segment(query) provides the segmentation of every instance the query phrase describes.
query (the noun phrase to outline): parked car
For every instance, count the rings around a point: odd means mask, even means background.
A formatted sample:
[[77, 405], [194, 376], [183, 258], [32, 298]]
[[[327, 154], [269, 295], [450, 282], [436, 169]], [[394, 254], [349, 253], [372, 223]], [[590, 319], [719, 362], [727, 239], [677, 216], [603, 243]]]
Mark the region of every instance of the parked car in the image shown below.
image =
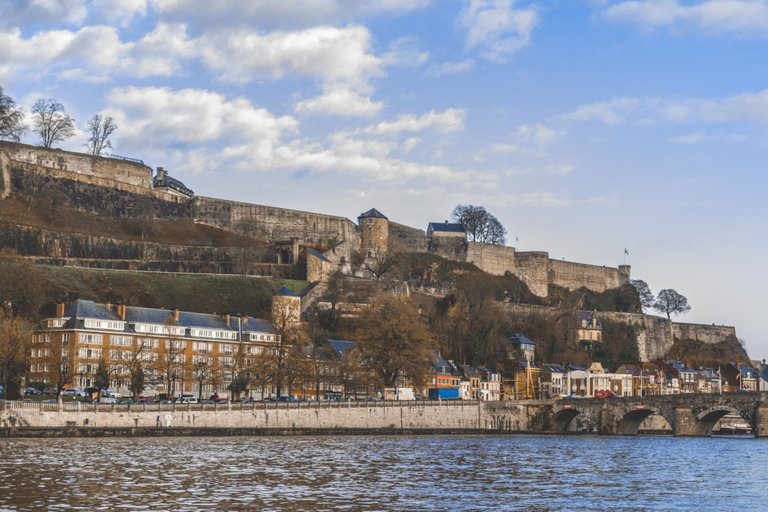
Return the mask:
[[192, 395], [183, 395], [177, 399], [176, 402], [178, 404], [195, 404], [199, 403], [196, 396]]
[[41, 395], [43, 391], [41, 391], [36, 388], [29, 386], [25, 388], [25, 390], [24, 394], [27, 395]]
[[94, 403], [103, 404], [115, 404], [119, 403], [117, 399], [113, 397], [109, 397], [103, 396], [94, 401]]
[[46, 399], [41, 402], [43, 403], [58, 403], [58, 400], [54, 398], [50, 398], [52, 399]]

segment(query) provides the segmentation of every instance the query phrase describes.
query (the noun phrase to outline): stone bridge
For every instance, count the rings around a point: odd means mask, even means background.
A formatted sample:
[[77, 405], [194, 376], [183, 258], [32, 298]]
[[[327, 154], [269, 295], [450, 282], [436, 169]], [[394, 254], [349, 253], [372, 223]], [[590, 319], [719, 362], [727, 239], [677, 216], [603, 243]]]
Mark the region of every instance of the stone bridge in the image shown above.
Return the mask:
[[565, 433], [575, 431], [592, 432], [607, 435], [635, 435], [645, 419], [654, 414], [664, 418], [676, 436], [710, 436], [716, 423], [727, 414], [737, 414], [750, 425], [756, 437], [768, 437], [768, 392], [755, 392], [732, 394], [687, 394], [659, 396], [541, 401], [527, 405], [528, 432]]

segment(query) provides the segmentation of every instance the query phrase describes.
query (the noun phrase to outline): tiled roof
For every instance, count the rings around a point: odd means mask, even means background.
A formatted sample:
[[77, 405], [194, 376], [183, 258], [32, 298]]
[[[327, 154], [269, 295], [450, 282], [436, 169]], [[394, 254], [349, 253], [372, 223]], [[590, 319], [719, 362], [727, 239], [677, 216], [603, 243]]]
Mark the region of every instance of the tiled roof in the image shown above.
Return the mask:
[[521, 334], [516, 334], [510, 337], [509, 336], [508, 341], [513, 344], [528, 344], [535, 345], [535, 342], [534, 342], [523, 335]]
[[328, 345], [339, 357], [356, 346], [356, 343], [351, 341], [339, 340], [328, 339], [327, 342]]
[[[221, 315], [182, 311], [178, 311], [179, 319], [173, 324], [180, 327], [213, 329], [238, 332], [242, 328], [243, 333], [256, 332], [275, 333], [274, 328], [270, 322], [249, 316], [244, 323], [239, 315], [231, 315], [229, 326]], [[81, 319], [121, 320], [115, 311], [105, 305], [87, 300], [80, 299], [65, 305], [64, 317], [69, 317], [69, 321], [65, 324], [64, 328], [83, 328], [83, 323]], [[132, 324], [138, 323], [164, 325], [174, 315], [174, 311], [166, 309], [126, 306], [125, 311], [126, 332], [133, 332]]]
[[359, 215], [358, 219], [365, 218], [381, 218], [387, 220], [388, 220], [387, 217], [380, 212], [376, 209], [375, 208], [371, 208], [371, 209]]
[[430, 222], [427, 229], [427, 233], [436, 232], [445, 232], [464, 233], [465, 231], [464, 227], [458, 223], [444, 223]]
[[169, 188], [190, 197], [194, 197], [194, 192], [180, 181], [167, 175], [167, 173], [161, 173], [154, 177], [153, 182], [153, 188]]

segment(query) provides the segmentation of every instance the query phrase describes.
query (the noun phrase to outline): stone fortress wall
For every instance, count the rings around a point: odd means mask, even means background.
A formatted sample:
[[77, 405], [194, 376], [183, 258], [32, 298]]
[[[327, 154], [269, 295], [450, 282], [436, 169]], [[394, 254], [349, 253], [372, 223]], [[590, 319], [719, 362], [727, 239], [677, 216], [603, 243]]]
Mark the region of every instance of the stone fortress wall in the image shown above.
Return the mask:
[[79, 176], [101, 179], [135, 186], [145, 190], [152, 188], [152, 169], [139, 160], [127, 160], [116, 158], [104, 157], [66, 151], [58, 149], [51, 149], [23, 144], [3, 141], [0, 145], [0, 149], [8, 154], [9, 158], [14, 161], [66, 172]]
[[[334, 250], [326, 252], [335, 269], [344, 267], [365, 242], [357, 225], [343, 217], [198, 196], [191, 199], [153, 188], [152, 169], [141, 162], [100, 157], [9, 142], [0, 142], [0, 172], [2, 189], [7, 195], [8, 189], [32, 195], [51, 178], [55, 179], [77, 207], [88, 211], [117, 216], [130, 216], [146, 205], [138, 198], [150, 196], [157, 217], [192, 217], [195, 222], [266, 240], [271, 243], [288, 243]], [[424, 231], [391, 222], [387, 222], [388, 240], [375, 242], [395, 250], [422, 252], [429, 251], [450, 259], [472, 262], [482, 270], [499, 276], [509, 272], [517, 276], [538, 296], [547, 297], [550, 284], [572, 289], [583, 286], [599, 292], [620, 286], [629, 281], [629, 266], [616, 268], [552, 260], [546, 252], [517, 252], [515, 248], [468, 242], [454, 237], [442, 239], [427, 237]]]

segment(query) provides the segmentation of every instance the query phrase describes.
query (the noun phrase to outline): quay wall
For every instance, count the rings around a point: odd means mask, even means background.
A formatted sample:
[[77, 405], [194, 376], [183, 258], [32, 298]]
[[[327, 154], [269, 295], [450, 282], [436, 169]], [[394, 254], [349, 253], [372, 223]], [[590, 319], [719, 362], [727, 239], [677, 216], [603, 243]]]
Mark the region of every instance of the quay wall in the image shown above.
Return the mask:
[[488, 403], [473, 401], [453, 402], [423, 402], [419, 404], [399, 402], [362, 402], [277, 404], [273, 403], [235, 404], [230, 406], [196, 405], [135, 405], [53, 404], [6, 402], [4, 407], [0, 407], [0, 428], [94, 428], [109, 429], [132, 428], [261, 429], [340, 429], [491, 430], [503, 428], [526, 431], [528, 423], [528, 408], [517, 407], [511, 403]]

